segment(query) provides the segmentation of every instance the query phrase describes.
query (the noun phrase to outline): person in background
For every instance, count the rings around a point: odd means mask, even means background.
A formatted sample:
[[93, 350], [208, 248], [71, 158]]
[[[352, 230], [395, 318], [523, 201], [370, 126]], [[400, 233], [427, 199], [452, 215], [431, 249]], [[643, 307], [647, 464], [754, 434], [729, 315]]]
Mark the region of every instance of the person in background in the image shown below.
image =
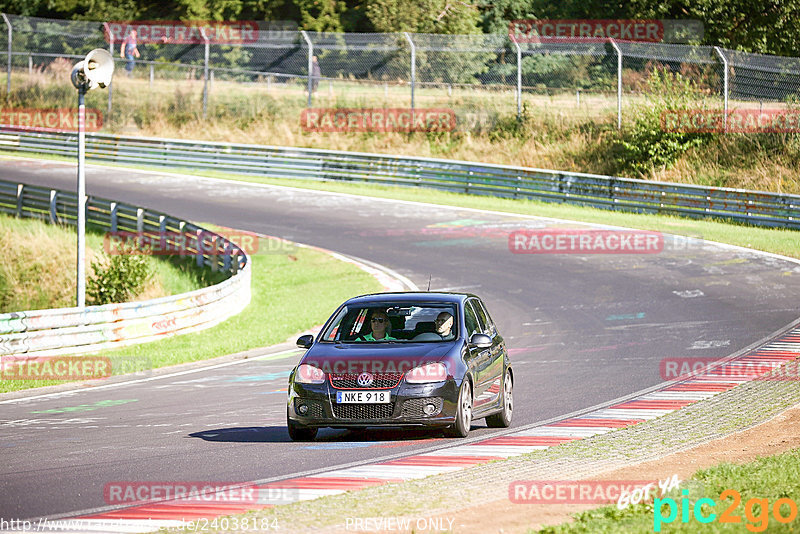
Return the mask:
[[452, 330], [454, 319], [453, 315], [448, 312], [442, 312], [436, 317], [435, 324], [436, 332], [441, 336], [443, 340], [451, 340], [455, 338]]
[[319, 64], [317, 56], [312, 56], [312, 82], [311, 89], [312, 93], [317, 90], [321, 76], [321, 68]]
[[137, 45], [137, 34], [135, 30], [131, 30], [129, 34], [123, 42], [120, 51], [120, 57], [127, 59], [126, 67], [125, 68], [128, 76], [131, 76], [134, 66], [134, 58], [139, 58], [140, 56]]

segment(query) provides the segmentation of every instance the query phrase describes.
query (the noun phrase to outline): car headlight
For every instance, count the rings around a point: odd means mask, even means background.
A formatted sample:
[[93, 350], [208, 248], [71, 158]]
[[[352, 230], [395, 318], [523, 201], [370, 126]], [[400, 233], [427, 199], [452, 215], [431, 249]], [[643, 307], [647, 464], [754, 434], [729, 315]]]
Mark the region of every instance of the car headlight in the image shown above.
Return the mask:
[[405, 375], [406, 382], [414, 384], [425, 383], [438, 382], [446, 380], [447, 376], [447, 370], [444, 364], [436, 362], [437, 363], [429, 363], [412, 369]]
[[294, 379], [297, 383], [316, 384], [321, 384], [325, 382], [325, 372], [315, 366], [307, 364], [301, 364], [297, 369]]

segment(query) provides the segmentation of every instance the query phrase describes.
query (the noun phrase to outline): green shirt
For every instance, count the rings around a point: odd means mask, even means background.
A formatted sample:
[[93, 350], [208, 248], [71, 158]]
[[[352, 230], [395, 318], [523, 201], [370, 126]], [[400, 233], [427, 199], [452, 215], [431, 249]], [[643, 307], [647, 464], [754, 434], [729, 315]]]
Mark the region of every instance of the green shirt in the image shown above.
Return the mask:
[[362, 337], [363, 341], [381, 341], [394, 340], [398, 340], [395, 338], [387, 335], [386, 334], [384, 338], [378, 339], [374, 338], [373, 334], [371, 333], [370, 333]]

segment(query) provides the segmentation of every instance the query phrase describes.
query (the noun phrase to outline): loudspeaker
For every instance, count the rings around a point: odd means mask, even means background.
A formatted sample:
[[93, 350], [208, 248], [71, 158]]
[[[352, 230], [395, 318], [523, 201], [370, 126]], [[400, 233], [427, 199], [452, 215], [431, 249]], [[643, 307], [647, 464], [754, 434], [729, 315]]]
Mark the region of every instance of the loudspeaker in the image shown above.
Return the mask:
[[82, 62], [81, 61], [74, 66], [71, 75], [71, 79], [74, 86], [79, 89], [83, 84], [86, 90], [90, 90], [98, 87], [105, 88], [111, 83], [114, 67], [113, 57], [107, 50], [98, 48], [91, 51]]

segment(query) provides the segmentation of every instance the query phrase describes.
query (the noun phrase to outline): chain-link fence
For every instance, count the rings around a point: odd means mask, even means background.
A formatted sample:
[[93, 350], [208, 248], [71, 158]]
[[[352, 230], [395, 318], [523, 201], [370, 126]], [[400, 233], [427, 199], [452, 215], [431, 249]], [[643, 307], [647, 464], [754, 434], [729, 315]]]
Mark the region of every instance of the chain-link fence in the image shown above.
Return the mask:
[[[112, 115], [129, 113], [122, 104], [115, 107], [115, 96], [126, 91], [154, 103], [169, 98], [176, 113], [202, 109], [202, 114], [234, 114], [244, 106], [271, 105], [279, 111], [295, 113], [306, 107], [375, 107], [450, 108], [471, 128], [480, 127], [480, 121], [464, 121], [465, 116], [495, 117], [527, 111], [603, 119], [621, 124], [634, 114], [625, 110], [647, 102], [649, 74], [658, 69], [679, 73], [693, 82], [705, 105], [729, 108], [759, 102], [772, 108], [795, 104], [800, 93], [800, 59], [745, 53], [716, 47], [608, 40], [589, 42], [518, 42], [505, 35], [471, 35], [314, 33], [260, 23], [256, 38], [226, 45], [209, 39], [179, 44], [168, 40], [138, 40], [139, 55], [130, 72], [124, 67], [130, 62], [119, 55], [123, 44], [102, 22], [70, 21], [3, 15], [6, 31], [0, 33], [0, 49], [6, 56], [6, 92], [30, 78], [67, 75], [72, 65], [94, 47], [111, 50], [117, 63], [116, 78], [107, 96], [92, 95], [94, 105]], [[262, 95], [271, 96], [268, 105]]]

